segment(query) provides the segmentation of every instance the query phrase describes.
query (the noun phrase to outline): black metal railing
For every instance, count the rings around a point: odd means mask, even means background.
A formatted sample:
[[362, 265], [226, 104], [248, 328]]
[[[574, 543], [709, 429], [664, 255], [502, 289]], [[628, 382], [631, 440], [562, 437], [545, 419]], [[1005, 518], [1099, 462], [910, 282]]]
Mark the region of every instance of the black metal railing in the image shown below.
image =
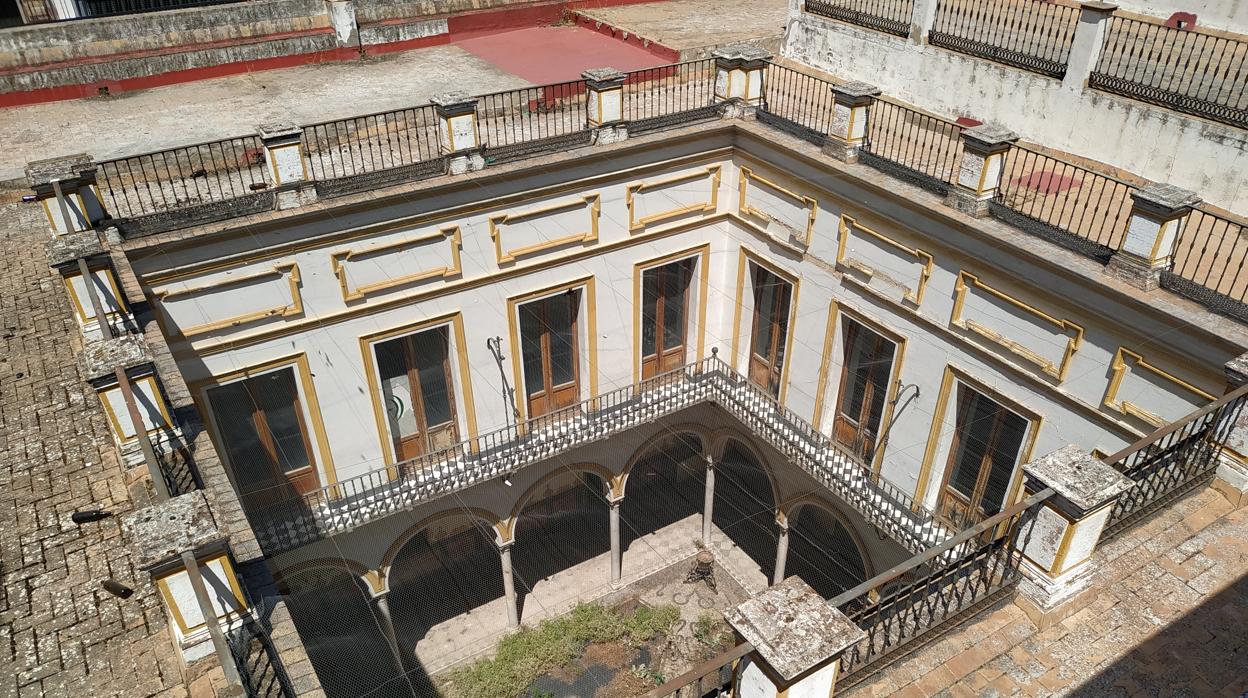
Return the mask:
[[1189, 215], [1178, 237], [1172, 267], [1161, 276], [1163, 285], [1228, 315], [1248, 322], [1248, 273], [1244, 273], [1248, 260], [1248, 223], [1198, 208]]
[[1092, 87], [1248, 129], [1248, 42], [1186, 30], [1175, 29], [1150, 22], [1114, 16], [1107, 27], [1101, 54], [1089, 80]]
[[829, 600], [865, 632], [867, 636], [843, 654], [838, 688], [848, 688], [919, 648], [942, 632], [974, 616], [1010, 591], [1019, 578], [1022, 551], [1030, 538], [1037, 511], [1055, 491], [1046, 488], [926, 551]]
[[25, 23], [32, 24], [59, 21], [70, 21], [115, 16], [238, 3], [245, 0], [72, 0], [75, 16], [58, 18], [56, 9], [52, 0], [18, 0]]
[[940, 0], [928, 41], [934, 45], [1057, 78], [1064, 76], [1078, 21], [1080, 8], [1036, 0]]
[[806, 12], [831, 18], [899, 36], [908, 36], [911, 24], [913, 8], [913, 0], [805, 0], [804, 7]]
[[587, 90], [584, 80], [504, 91], [478, 97], [477, 115], [479, 134], [483, 154], [487, 162], [496, 163], [514, 160], [550, 150], [589, 144], [592, 135], [587, 121]]
[[749, 642], [743, 642], [695, 666], [687, 672], [667, 681], [658, 687], [645, 694], [642, 698], [702, 698], [710, 696], [719, 696], [731, 686], [736, 662], [753, 651], [754, 647]]
[[1134, 185], [1016, 144], [1006, 155], [999, 186], [990, 207], [994, 215], [1029, 232], [1040, 235], [1051, 241], [1105, 262], [1121, 243], [1132, 208], [1131, 193], [1137, 189]]
[[716, 70], [713, 58], [633, 71], [627, 74], [624, 87], [623, 117], [628, 123], [629, 133], [634, 135], [719, 117], [719, 110], [714, 94]]
[[1107, 540], [1125, 531], [1154, 512], [1212, 478], [1218, 463], [1218, 455], [1248, 400], [1248, 385], [1244, 385], [1181, 419], [1158, 429], [1153, 433], [1103, 460], [1135, 482], [1134, 486], [1119, 496], [1115, 502], [1101, 539]]
[[234, 199], [266, 188], [264, 149], [258, 136], [245, 136], [105, 161], [97, 164], [97, 178], [104, 206], [113, 218], [131, 218], [198, 205]]
[[437, 116], [431, 104], [419, 107], [383, 112], [308, 125], [303, 128], [301, 143], [309, 175], [319, 182], [412, 166], [436, 160], [440, 157]]
[[759, 120], [786, 131], [820, 146], [831, 131], [835, 105], [831, 82], [790, 68], [772, 63], [768, 66], [762, 105], [758, 113]]
[[247, 617], [227, 633], [227, 641], [245, 691], [248, 698], [293, 698], [297, 695], [283, 667], [277, 650], [268, 635], [256, 620]]
[[962, 155], [962, 126], [952, 121], [921, 112], [888, 99], [879, 98], [872, 105], [867, 127], [867, 136], [860, 153], [860, 161], [911, 183], [939, 194], [947, 193], [950, 184], [955, 181]]

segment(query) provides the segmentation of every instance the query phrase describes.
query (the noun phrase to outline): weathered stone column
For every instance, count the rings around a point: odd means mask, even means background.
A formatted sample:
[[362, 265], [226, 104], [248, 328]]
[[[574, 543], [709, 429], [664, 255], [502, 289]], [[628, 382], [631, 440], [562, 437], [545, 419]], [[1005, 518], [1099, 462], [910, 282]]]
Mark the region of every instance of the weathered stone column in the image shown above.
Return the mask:
[[778, 515], [777, 522], [779, 529], [777, 544], [777, 550], [772, 583], [775, 585], [780, 584], [785, 578], [785, 570], [789, 546], [789, 527], [787, 519], [782, 516]]
[[834, 110], [831, 129], [824, 146], [823, 151], [837, 160], [849, 163], [857, 162], [859, 150], [866, 137], [870, 108], [876, 98], [881, 92], [877, 87], [861, 82], [852, 82], [831, 87], [834, 94]]
[[442, 154], [450, 157], [449, 170], [451, 174], [461, 174], [468, 171], [481, 169], [484, 165], [484, 161], [479, 151], [480, 147], [479, 129], [477, 119], [477, 99], [462, 92], [448, 92], [430, 99], [438, 117], [439, 146]]
[[519, 627], [519, 613], [518, 602], [515, 590], [511, 551], [514, 541], [509, 541], [499, 545], [500, 556], [508, 618], [508, 629], [515, 629]]
[[1022, 577], [1018, 586], [1020, 605], [1040, 628], [1047, 627], [1059, 621], [1079, 606], [1069, 602], [1087, 587], [1091, 570], [1091, 557], [1104, 529], [1117, 497], [1135, 484], [1116, 470], [1075, 445], [1069, 445], [1024, 465], [1026, 496], [1050, 487], [1057, 493], [1047, 499], [1037, 513], [1032, 531], [1023, 550]]
[[587, 124], [596, 131], [596, 143], [605, 144], [627, 139], [627, 129], [623, 122], [624, 81], [628, 75], [613, 68], [606, 67], [583, 71], [582, 76], [586, 83], [587, 93]]
[[716, 67], [715, 96], [717, 102], [731, 102], [741, 108], [724, 114], [730, 118], [737, 118], [751, 114], [762, 101], [766, 66], [771, 54], [763, 48], [749, 44], [735, 44], [717, 48], [713, 53]]
[[622, 555], [620, 533], [620, 508], [623, 498], [610, 500], [609, 518], [611, 553], [611, 586], [616, 589], [620, 586], [622, 574]]
[[[1248, 502], [1248, 409], [1241, 408], [1237, 411], [1232, 407], [1225, 418], [1233, 420], [1231, 424], [1217, 430], [1226, 435], [1221, 449], [1217, 452], [1218, 464], [1213, 487], [1223, 494], [1233, 505], [1240, 506]], [[1229, 393], [1248, 384], [1248, 354], [1243, 354], [1225, 365]]]
[[734, 682], [736, 686], [735, 698], [821, 697], [833, 695], [843, 653], [866, 637], [865, 633], [836, 608], [832, 606], [798, 577], [792, 577], [770, 588], [725, 613], [725, 618], [740, 638], [754, 646], [754, 651], [744, 657], [736, 667]]
[[950, 190], [946, 201], [947, 205], [976, 217], [987, 216], [989, 202], [995, 194], [999, 185], [1006, 153], [1019, 136], [1002, 126], [990, 124], [984, 124], [962, 131], [963, 153], [956, 182]]
[[926, 43], [929, 34], [933, 27], [937, 9], [938, 0], [913, 0], [909, 38], [912, 43], [920, 45]]
[[1063, 78], [1063, 86], [1068, 89], [1079, 91], [1085, 88], [1100, 56], [1109, 19], [1117, 8], [1115, 5], [1101, 2], [1080, 2], [1081, 11], [1067, 62], [1066, 72]]
[[417, 696], [417, 692], [411, 682], [410, 674], [395, 632], [391, 613], [388, 602], [388, 591], [383, 591], [373, 595], [371, 601], [378, 626], [391, 652], [396, 668], [402, 675], [412, 695]]
[[704, 492], [704, 506], [702, 522], [702, 542], [704, 546], [710, 547], [712, 534], [715, 479], [715, 469], [713, 460], [709, 455], [705, 457], [706, 469]]
[[1177, 241], [1192, 209], [1201, 200], [1196, 194], [1168, 184], [1151, 184], [1132, 193], [1133, 205], [1126, 232], [1118, 249], [1106, 267], [1107, 272], [1142, 290], [1151, 290], [1158, 287], [1161, 272], [1169, 267], [1172, 261]]
[[96, 186], [96, 167], [92, 158], [84, 153], [36, 161], [28, 163], [25, 169], [27, 180], [48, 221], [53, 237], [92, 229], [94, 225], [106, 217]]

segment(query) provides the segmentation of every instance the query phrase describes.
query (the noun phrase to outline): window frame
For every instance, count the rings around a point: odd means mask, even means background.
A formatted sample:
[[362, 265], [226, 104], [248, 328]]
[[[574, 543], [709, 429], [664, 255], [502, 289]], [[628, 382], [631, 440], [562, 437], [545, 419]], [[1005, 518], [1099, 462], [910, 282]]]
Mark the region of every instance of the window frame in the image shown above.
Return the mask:
[[591, 275], [570, 281], [509, 297], [507, 302], [512, 378], [513, 405], [519, 424], [518, 428], [522, 434], [525, 429], [524, 423], [533, 418], [529, 412], [524, 380], [523, 354], [521, 340], [519, 307], [525, 304], [572, 290], [580, 292], [581, 300], [578, 308], [576, 337], [577, 355], [577, 402], [598, 394], [597, 339], [595, 277]]
[[[900, 382], [900, 360], [904, 345], [868, 323], [846, 314], [840, 323], [840, 351], [835, 355], [841, 358], [841, 373], [832, 412], [832, 439], [855, 453], [876, 470], [887, 442], [888, 431]], [[892, 346], [890, 361], [883, 378], [883, 394], [880, 398], [879, 419], [872, 433], [870, 457], [865, 456], [852, 446], [842, 443], [838, 437], [837, 425], [843, 414], [842, 406], [847, 396], [846, 390], [851, 379], [847, 354], [850, 348], [850, 323], [877, 338], [876, 346], [886, 343]], [[863, 412], [869, 409], [875, 386], [868, 376], [855, 428], [860, 440], [864, 428], [861, 417]]]
[[635, 385], [643, 380], [643, 366], [645, 359], [643, 348], [644, 317], [644, 274], [666, 265], [684, 262], [691, 263], [689, 284], [686, 289], [685, 330], [685, 363], [702, 360], [704, 356], [705, 338], [705, 324], [709, 278], [710, 244], [704, 244], [657, 258], [638, 262], [634, 266], [633, 357], [633, 378]]
[[[753, 353], [755, 303], [752, 277], [747, 279], [751, 264], [772, 274], [790, 285], [789, 306], [786, 329], [783, 336], [784, 358], [777, 377], [778, 383], [775, 399], [783, 405], [786, 398], [792, 361], [790, 361], [795, 331], [800, 292], [800, 279], [795, 275], [779, 267], [742, 245], [739, 254], [736, 301], [734, 309], [732, 351], [731, 351], [733, 371], [740, 371], [743, 360], [748, 372]], [[747, 307], [750, 313], [750, 322], [742, 323], [742, 314]], [[742, 331], [749, 333], [742, 343]], [[766, 391], [766, 386], [759, 386]]]

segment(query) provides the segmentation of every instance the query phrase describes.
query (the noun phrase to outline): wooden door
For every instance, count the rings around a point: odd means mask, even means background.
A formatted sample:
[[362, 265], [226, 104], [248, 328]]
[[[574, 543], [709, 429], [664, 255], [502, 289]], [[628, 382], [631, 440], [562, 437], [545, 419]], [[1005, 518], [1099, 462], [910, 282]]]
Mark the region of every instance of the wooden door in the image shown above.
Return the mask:
[[753, 278], [754, 311], [751, 334], [751, 348], [748, 375], [752, 382], [778, 397], [785, 353], [792, 287], [789, 283], [760, 266], [755, 266]]
[[385, 405], [390, 433], [397, 460], [404, 461], [453, 446], [459, 439], [449, 352], [449, 334], [446, 327], [438, 327], [374, 344], [381, 382], [382, 398]]
[[969, 515], [990, 516], [1002, 510], [1029, 424], [1027, 420], [966, 385], [959, 383], [955, 429], [939, 507], [942, 514], [965, 519]]
[[873, 460], [879, 436], [895, 349], [894, 343], [863, 325], [848, 318], [843, 319], [843, 357], [841, 378], [834, 424], [834, 438], [869, 465]]
[[529, 417], [535, 417], [577, 404], [580, 395], [578, 333], [579, 291], [574, 290], [522, 305], [519, 309], [520, 319], [524, 386]]
[[641, 376], [645, 379], [679, 368], [688, 362], [687, 346], [689, 295], [688, 291], [693, 269], [693, 259], [687, 259], [643, 271], [641, 352], [642, 356]]
[[293, 367], [288, 367], [210, 389], [208, 394], [218, 432], [241, 499], [246, 508], [253, 509], [291, 497], [308, 493], [320, 487], [309, 431], [298, 391]]

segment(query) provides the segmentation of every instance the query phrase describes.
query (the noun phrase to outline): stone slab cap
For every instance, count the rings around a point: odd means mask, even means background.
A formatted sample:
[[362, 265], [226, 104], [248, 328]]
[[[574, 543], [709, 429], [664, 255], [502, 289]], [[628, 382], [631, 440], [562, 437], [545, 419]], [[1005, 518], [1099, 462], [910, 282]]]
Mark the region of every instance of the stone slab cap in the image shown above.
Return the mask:
[[831, 88], [835, 94], [856, 98], [874, 97], [881, 94], [880, 88], [864, 82], [858, 81], [852, 81], [842, 84], [834, 84]]
[[994, 149], [1003, 147], [1017, 140], [1019, 135], [1000, 124], [985, 123], [962, 131], [963, 138], [969, 142], [985, 148]]
[[280, 121], [276, 122], [268, 123], [257, 126], [257, 133], [263, 141], [274, 140], [283, 140], [301, 136], [302, 128], [292, 122]]
[[95, 164], [90, 154], [81, 153], [59, 157], [39, 160], [30, 162], [26, 165], [25, 172], [29, 184], [32, 188], [49, 185], [55, 180], [77, 179], [82, 173], [90, 173], [94, 176]]
[[581, 73], [582, 78], [588, 82], [594, 87], [623, 81], [627, 76], [627, 74], [614, 68], [608, 67], [604, 67], [586, 70]]
[[1118, 5], [1103, 2], [1091, 1], [1089, 2], [1081, 2], [1080, 5], [1081, 9], [1106, 13], [1111, 13], [1118, 9]]
[[476, 108], [477, 98], [462, 91], [450, 91], [434, 96], [430, 101], [436, 107], [445, 112], [454, 112], [458, 113], [471, 111]]
[[79, 362], [88, 383], [112, 378], [117, 367], [128, 369], [153, 363], [153, 356], [145, 340], [141, 335], [125, 335], [115, 338], [88, 343], [79, 356]]
[[1248, 383], [1248, 352], [1229, 361], [1224, 364], [1224, 370], [1227, 381], [1231, 386], [1238, 387]]
[[792, 576], [724, 613], [727, 622], [749, 642], [770, 666], [788, 682], [806, 672], [822, 665], [867, 636], [863, 631], [798, 577]]
[[715, 49], [712, 54], [714, 58], [727, 61], [738, 62], [756, 62], [768, 60], [772, 55], [770, 51], [754, 44], [744, 43], [724, 45]]
[[1112, 467], [1078, 446], [1071, 444], [1043, 456], [1024, 465], [1026, 475], [1053, 489], [1079, 511], [1069, 512], [1078, 515], [1098, 508], [1134, 486], [1134, 482]]
[[45, 249], [50, 267], [55, 268], [72, 265], [76, 271], [76, 261], [104, 254], [105, 250], [98, 234], [92, 230], [71, 233], [59, 236], [45, 245]]
[[191, 551], [225, 539], [225, 534], [219, 530], [203, 491], [199, 490], [163, 501], [129, 514], [122, 519], [122, 527], [137, 553], [138, 566], [145, 569], [153, 567], [177, 557], [184, 551]]
[[1137, 205], [1160, 212], [1179, 212], [1190, 208], [1201, 201], [1200, 197], [1193, 192], [1166, 183], [1152, 183], [1130, 193]]

